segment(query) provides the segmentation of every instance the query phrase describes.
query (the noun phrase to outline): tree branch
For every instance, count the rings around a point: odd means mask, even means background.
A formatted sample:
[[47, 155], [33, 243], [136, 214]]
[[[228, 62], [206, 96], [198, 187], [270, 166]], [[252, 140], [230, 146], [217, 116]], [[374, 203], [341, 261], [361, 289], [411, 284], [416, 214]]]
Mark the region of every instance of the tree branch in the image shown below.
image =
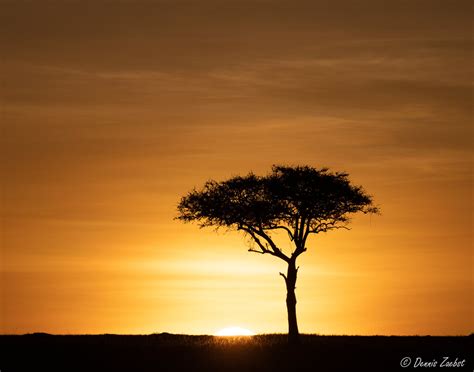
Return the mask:
[[304, 216], [301, 217], [300, 225], [298, 229], [298, 243], [301, 243], [303, 239], [304, 233], [305, 220], [306, 220]]
[[[244, 231], [248, 233], [253, 239], [257, 244], [262, 251], [255, 250], [253, 249], [249, 249], [250, 252], [254, 252], [263, 254], [267, 253], [279, 258], [285, 261], [289, 261], [289, 258], [279, 250], [269, 236], [262, 231], [257, 230], [249, 226], [239, 226], [238, 230], [239, 229]], [[257, 235], [264, 238], [269, 244], [272, 249], [268, 249], [261, 241]]]
[[305, 226], [305, 230], [304, 235], [302, 241], [302, 246], [305, 247], [307, 238], [308, 238], [310, 232], [311, 222], [311, 218], [309, 218]]
[[269, 230], [284, 229], [288, 234], [292, 242], [293, 240], [294, 242], [295, 236], [288, 227], [279, 225], [275, 226], [268, 227], [265, 229]]
[[269, 254], [273, 253], [265, 247], [261, 242], [259, 238], [255, 236], [255, 234], [250, 230], [248, 230], [244, 228], [241, 228], [245, 231], [250, 235], [257, 244], [261, 250], [262, 251], [252, 250], [254, 249], [249, 249], [249, 251], [254, 252], [265, 254], [263, 253], [271, 253]]
[[268, 252], [266, 251], [261, 251], [249, 248], [248, 250], [249, 252], [253, 252], [261, 254], [264, 254]]
[[344, 225], [338, 225], [336, 224], [340, 221], [333, 220], [335, 221], [325, 222], [321, 222], [315, 227], [311, 230], [310, 229], [310, 233], [314, 233], [325, 232], [336, 229], [344, 229], [349, 230], [351, 229]]
[[262, 226], [260, 225], [258, 230], [250, 226], [247, 227], [256, 234], [263, 238], [269, 244], [273, 251], [274, 255], [288, 262], [289, 258], [279, 249], [268, 234], [266, 234]]
[[298, 215], [296, 215], [295, 219], [294, 236], [296, 240], [299, 234], [299, 230], [298, 228], [299, 224], [298, 219], [299, 221]]
[[298, 246], [296, 250], [293, 253], [291, 257], [295, 259], [300, 255], [306, 251], [307, 249], [303, 246]]
[[302, 219], [300, 225], [299, 237], [295, 244], [296, 246], [296, 250], [292, 253], [291, 257], [295, 259], [307, 250], [305, 246], [307, 237], [308, 237], [310, 229], [311, 219], [312, 218], [307, 218], [307, 219], [302, 217]]

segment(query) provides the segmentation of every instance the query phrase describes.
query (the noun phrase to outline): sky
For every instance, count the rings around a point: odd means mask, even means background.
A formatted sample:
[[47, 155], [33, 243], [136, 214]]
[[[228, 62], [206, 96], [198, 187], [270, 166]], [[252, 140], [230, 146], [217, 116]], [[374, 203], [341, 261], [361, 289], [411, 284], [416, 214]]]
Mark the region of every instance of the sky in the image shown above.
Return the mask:
[[459, 335], [473, 332], [472, 169], [472, 71], [471, 6], [469, 1], [412, 0], [408, 1], [279, 1], [252, 0], [198, 1], [11, 1], [0, 1], [1, 236], [0, 333], [164, 333], [211, 334], [227, 326], [239, 326], [257, 333], [286, 332], [285, 286], [278, 273], [286, 268], [274, 257], [247, 252], [247, 240], [237, 232], [208, 230], [174, 220], [179, 198], [210, 179], [223, 180], [236, 174], [266, 174], [273, 164], [308, 165], [348, 172], [354, 184], [362, 185], [382, 211], [380, 216], [354, 216], [350, 231], [340, 230], [311, 237], [301, 258], [297, 287], [299, 329], [304, 333], [337, 334]]

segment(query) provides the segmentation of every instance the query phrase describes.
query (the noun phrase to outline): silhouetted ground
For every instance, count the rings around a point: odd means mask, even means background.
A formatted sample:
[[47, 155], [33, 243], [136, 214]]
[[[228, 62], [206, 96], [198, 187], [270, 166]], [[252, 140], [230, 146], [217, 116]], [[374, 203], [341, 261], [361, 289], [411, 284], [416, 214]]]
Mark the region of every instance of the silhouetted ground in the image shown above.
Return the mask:
[[[197, 371], [381, 371], [473, 371], [473, 336], [459, 337], [449, 337], [415, 336], [407, 337], [389, 336], [330, 336], [302, 335], [302, 344], [297, 348], [288, 348], [285, 335], [261, 335], [250, 337], [230, 337], [172, 335], [167, 333], [148, 335], [91, 335], [61, 336], [42, 334], [34, 334], [18, 336], [0, 336], [0, 372], [28, 371]], [[438, 361], [434, 367], [423, 366], [413, 367], [419, 357], [424, 362]], [[458, 367], [440, 366], [446, 356], [450, 362], [458, 361]], [[411, 357], [411, 364], [404, 369], [399, 365], [404, 357]], [[464, 359], [464, 366], [459, 366]]]

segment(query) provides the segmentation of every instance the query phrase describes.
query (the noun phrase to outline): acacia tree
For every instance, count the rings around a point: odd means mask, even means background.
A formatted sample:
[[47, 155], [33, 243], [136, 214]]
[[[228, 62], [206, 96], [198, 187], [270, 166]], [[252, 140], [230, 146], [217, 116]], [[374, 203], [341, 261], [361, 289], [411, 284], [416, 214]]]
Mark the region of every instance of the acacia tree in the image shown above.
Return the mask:
[[[306, 245], [309, 236], [337, 229], [348, 229], [349, 216], [357, 212], [374, 213], [378, 211], [374, 204], [371, 196], [367, 195], [361, 186], [355, 186], [351, 184], [346, 173], [330, 172], [327, 168], [319, 169], [308, 166], [298, 166], [294, 167], [275, 165], [267, 176], [260, 176], [250, 173], [245, 177], [237, 176], [223, 182], [207, 181], [201, 190], [194, 189], [179, 201], [177, 219], [187, 222], [197, 222], [200, 227], [222, 227], [243, 232], [253, 243], [249, 251], [273, 256], [287, 262], [287, 273], [279, 273], [285, 280], [287, 292], [286, 301], [288, 317], [289, 341], [292, 345], [299, 342], [299, 333], [297, 324], [295, 287], [298, 270], [296, 263], [297, 258], [308, 249]], [[285, 252], [278, 246], [275, 237], [276, 230], [285, 231], [293, 247], [291, 252]]]

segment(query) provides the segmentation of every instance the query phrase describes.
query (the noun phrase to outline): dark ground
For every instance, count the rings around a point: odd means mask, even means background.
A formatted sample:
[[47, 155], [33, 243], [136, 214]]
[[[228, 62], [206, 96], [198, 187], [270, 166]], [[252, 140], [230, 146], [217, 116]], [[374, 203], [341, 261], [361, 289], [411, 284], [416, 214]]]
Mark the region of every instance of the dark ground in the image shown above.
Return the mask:
[[[160, 334], [138, 336], [124, 335], [93, 335], [59, 336], [43, 334], [33, 334], [18, 336], [0, 336], [0, 372], [27, 371], [175, 371], [379, 371], [473, 371], [473, 336], [455, 337], [412, 336], [408, 337], [387, 336], [330, 336], [304, 335], [299, 348], [288, 348], [285, 335], [262, 335], [238, 338]], [[438, 361], [436, 366], [413, 366], [419, 357], [424, 362]], [[449, 357], [448, 361], [453, 362], [457, 359], [459, 367], [440, 366], [445, 356]], [[410, 366], [403, 368], [399, 365], [404, 357], [412, 358]]]

